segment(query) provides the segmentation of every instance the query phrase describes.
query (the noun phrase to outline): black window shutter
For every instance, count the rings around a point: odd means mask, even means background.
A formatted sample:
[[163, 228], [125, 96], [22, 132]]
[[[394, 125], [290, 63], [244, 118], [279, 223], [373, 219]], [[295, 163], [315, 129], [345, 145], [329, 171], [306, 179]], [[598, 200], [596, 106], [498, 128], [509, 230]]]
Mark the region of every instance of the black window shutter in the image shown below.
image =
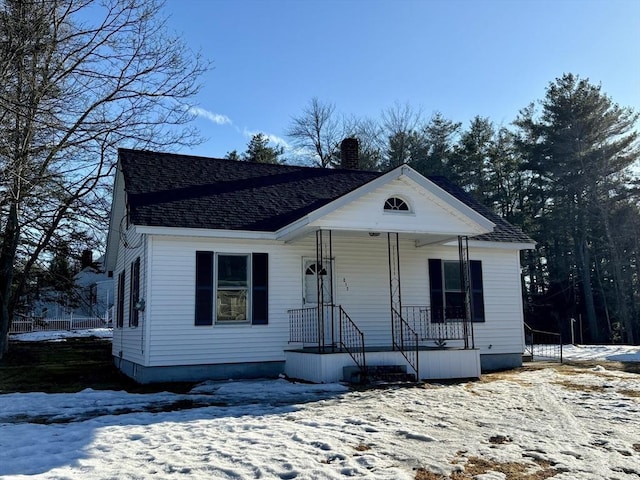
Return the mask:
[[252, 324], [257, 325], [263, 325], [268, 324], [268, 254], [264, 253], [253, 253], [252, 258]]
[[129, 327], [134, 326], [134, 318], [135, 312], [134, 305], [135, 301], [136, 301], [134, 297], [135, 293], [135, 286], [134, 281], [135, 283], [134, 263], [131, 263], [130, 268], [130, 277], [129, 300]]
[[213, 303], [214, 299], [213, 284], [213, 260], [214, 256], [213, 252], [196, 251], [196, 272], [195, 325], [213, 325]]
[[485, 320], [483, 292], [482, 267], [481, 261], [477, 260], [470, 260], [471, 282], [471, 292], [473, 312], [473, 322], [484, 322]]
[[124, 318], [124, 301], [125, 279], [125, 270], [118, 274], [118, 297], [116, 317], [116, 328], [123, 328]]
[[442, 269], [442, 261], [439, 259], [428, 259], [429, 270], [430, 290], [431, 313], [432, 315], [431, 320], [434, 322], [443, 322], [444, 318], [443, 292]]

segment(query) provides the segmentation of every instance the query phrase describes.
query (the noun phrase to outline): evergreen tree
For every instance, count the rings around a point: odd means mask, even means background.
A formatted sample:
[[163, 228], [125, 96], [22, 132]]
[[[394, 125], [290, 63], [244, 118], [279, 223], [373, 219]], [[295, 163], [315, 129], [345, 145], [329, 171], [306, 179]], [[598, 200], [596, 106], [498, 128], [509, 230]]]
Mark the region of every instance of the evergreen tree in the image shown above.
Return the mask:
[[275, 164], [282, 163], [279, 157], [284, 153], [284, 148], [280, 146], [273, 147], [269, 145], [270, 142], [268, 137], [261, 133], [253, 135], [247, 146], [246, 152], [242, 154], [241, 159], [247, 161], [258, 163], [266, 163]]
[[[612, 263], [614, 284], [618, 285], [617, 301], [619, 318], [627, 341], [634, 342], [634, 325], [627, 307], [628, 301], [623, 298], [622, 277], [623, 259], [611, 226], [611, 202], [616, 203], [611, 195], [613, 191], [623, 189], [626, 181], [625, 171], [638, 157], [637, 133], [633, 129], [638, 117], [633, 111], [618, 106], [596, 86], [571, 74], [566, 74], [550, 84], [541, 105], [541, 114], [537, 117], [533, 107], [523, 111], [516, 122], [527, 141], [521, 144], [527, 160], [526, 166], [539, 180], [537, 185], [545, 198], [537, 219], [541, 234], [541, 253], [544, 257], [549, 281], [558, 283], [558, 291], [564, 293], [573, 291], [578, 294], [579, 312], [585, 315], [592, 340], [601, 340], [612, 333], [607, 331], [607, 325], [600, 321], [603, 302], [596, 295], [599, 280], [597, 267], [606, 259]], [[606, 243], [598, 241], [603, 231], [605, 235], [610, 234]], [[602, 243], [605, 252], [594, 249], [597, 243]]]
[[423, 175], [440, 175], [450, 178], [454, 177], [452, 164], [454, 160], [454, 147], [460, 131], [461, 123], [452, 121], [445, 118], [441, 113], [436, 112], [420, 134], [415, 137], [415, 141], [411, 146], [411, 158], [410, 165]]
[[463, 132], [455, 149], [455, 154], [451, 163], [450, 170], [457, 184], [487, 205], [490, 192], [487, 191], [488, 172], [494, 147], [494, 139], [495, 133], [493, 125], [488, 118], [476, 116], [472, 121], [469, 129]]
[[238, 161], [242, 160], [242, 159], [239, 153], [234, 149], [226, 154], [224, 158], [230, 160]]

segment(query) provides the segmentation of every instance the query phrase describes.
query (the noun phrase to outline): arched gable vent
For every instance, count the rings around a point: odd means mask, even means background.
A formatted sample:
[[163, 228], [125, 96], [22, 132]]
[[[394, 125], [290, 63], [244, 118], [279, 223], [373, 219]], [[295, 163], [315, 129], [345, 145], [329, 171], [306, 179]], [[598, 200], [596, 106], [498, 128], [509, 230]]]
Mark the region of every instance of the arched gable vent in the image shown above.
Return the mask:
[[409, 204], [405, 200], [401, 198], [396, 196], [392, 196], [387, 199], [384, 204], [384, 211], [394, 211], [407, 212], [411, 211]]

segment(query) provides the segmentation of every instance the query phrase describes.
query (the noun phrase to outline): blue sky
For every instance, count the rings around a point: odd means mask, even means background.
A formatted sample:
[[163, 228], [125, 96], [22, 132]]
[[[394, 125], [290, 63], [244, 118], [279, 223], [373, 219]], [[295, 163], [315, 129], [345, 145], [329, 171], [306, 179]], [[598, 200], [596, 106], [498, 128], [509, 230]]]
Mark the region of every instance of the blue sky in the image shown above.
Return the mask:
[[183, 153], [221, 157], [234, 148], [243, 152], [252, 133], [261, 132], [287, 143], [286, 131], [292, 116], [299, 115], [313, 96], [335, 105], [337, 114], [378, 119], [382, 111], [398, 102], [420, 108], [428, 119], [435, 110], [466, 126], [475, 115], [487, 116], [497, 125], [508, 125], [523, 107], [543, 97], [548, 83], [568, 71], [598, 84], [618, 104], [640, 110], [640, 0], [453, 0], [449, 1], [429, 0], [307, 0], [167, 0], [168, 28], [182, 35], [190, 48], [201, 51], [215, 66], [203, 79], [203, 88], [196, 100], [202, 112], [196, 123], [207, 141]]

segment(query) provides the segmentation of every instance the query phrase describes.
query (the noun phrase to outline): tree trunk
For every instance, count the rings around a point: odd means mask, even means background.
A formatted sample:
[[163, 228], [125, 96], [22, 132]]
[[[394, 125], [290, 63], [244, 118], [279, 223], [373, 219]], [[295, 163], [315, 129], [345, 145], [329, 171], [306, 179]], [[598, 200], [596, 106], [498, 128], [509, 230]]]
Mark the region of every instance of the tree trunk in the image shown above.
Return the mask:
[[574, 242], [576, 253], [576, 261], [581, 279], [582, 291], [585, 308], [585, 312], [591, 335], [591, 342], [600, 340], [601, 334], [597, 320], [593, 295], [593, 290], [591, 285], [590, 264], [590, 254], [586, 240], [581, 234], [574, 237]]
[[608, 341], [613, 342], [613, 330], [610, 317], [608, 303], [607, 298], [602, 281], [602, 275], [598, 267], [599, 262], [597, 259], [594, 263], [596, 274], [595, 276], [597, 281], [598, 290], [602, 299], [603, 306], [607, 323], [608, 335]]
[[622, 260], [615, 240], [612, 234], [607, 213], [602, 212], [606, 235], [610, 250], [612, 265], [612, 270], [614, 278], [614, 291], [615, 291], [618, 314], [623, 325], [626, 336], [626, 343], [634, 344], [634, 338], [633, 323], [630, 317], [627, 301], [625, 297], [624, 292], [628, 291], [625, 284], [622, 269]]
[[11, 322], [10, 299], [11, 301], [11, 289], [13, 277], [13, 267], [19, 239], [18, 208], [17, 202], [13, 201], [10, 206], [8, 214], [7, 221], [3, 235], [3, 240], [2, 247], [0, 251], [0, 358], [1, 360], [9, 348], [8, 335]]

